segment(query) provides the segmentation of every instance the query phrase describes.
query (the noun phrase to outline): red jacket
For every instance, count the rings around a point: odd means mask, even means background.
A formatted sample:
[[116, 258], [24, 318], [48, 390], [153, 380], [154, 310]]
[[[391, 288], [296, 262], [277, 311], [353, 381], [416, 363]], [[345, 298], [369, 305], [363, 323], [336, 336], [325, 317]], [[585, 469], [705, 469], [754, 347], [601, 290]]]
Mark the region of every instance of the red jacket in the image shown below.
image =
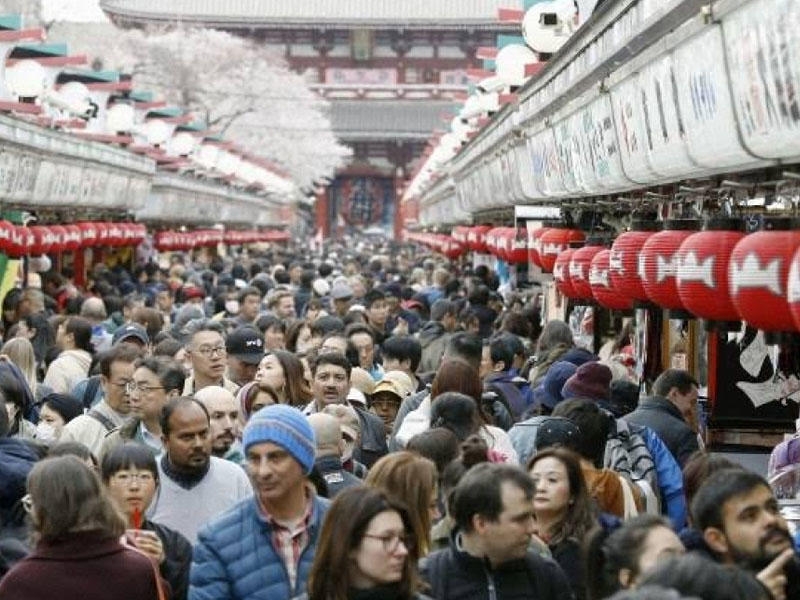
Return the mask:
[[99, 531], [88, 531], [71, 534], [68, 540], [56, 543], [40, 542], [29, 556], [18, 562], [0, 581], [0, 597], [4, 600], [92, 600], [158, 600], [154, 567], [149, 558], [137, 551], [122, 545], [119, 540]]

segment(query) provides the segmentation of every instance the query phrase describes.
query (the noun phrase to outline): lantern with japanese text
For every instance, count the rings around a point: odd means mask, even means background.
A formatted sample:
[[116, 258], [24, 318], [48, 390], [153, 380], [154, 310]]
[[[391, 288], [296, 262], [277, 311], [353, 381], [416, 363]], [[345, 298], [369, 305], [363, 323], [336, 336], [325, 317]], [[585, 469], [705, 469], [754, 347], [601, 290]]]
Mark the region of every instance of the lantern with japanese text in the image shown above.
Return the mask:
[[666, 221], [664, 230], [649, 237], [642, 247], [640, 254], [642, 269], [642, 281], [648, 298], [654, 303], [661, 307], [672, 311], [673, 317], [682, 318], [689, 316], [678, 292], [677, 284], [678, 250], [683, 242], [701, 228], [701, 221], [694, 219], [671, 219]]
[[33, 243], [28, 250], [31, 256], [39, 256], [47, 253], [50, 249], [53, 243], [53, 235], [48, 227], [39, 225], [34, 225], [29, 227], [29, 230], [33, 239]]
[[580, 248], [573, 253], [570, 260], [569, 267], [570, 280], [575, 291], [575, 298], [584, 301], [593, 301], [592, 289], [590, 284], [589, 277], [592, 260], [596, 254], [604, 249], [600, 241], [596, 240], [590, 240], [584, 247]]
[[734, 246], [729, 265], [729, 286], [731, 298], [740, 318], [755, 328], [775, 332], [796, 330], [792, 314], [790, 296], [787, 292], [789, 273], [794, 256], [800, 246], [800, 231], [794, 229], [797, 225], [790, 217], [765, 219], [762, 230], [745, 236]]
[[64, 226], [66, 233], [64, 246], [66, 251], [74, 251], [80, 249], [82, 245], [82, 233], [79, 227], [73, 224]]
[[76, 224], [80, 230], [81, 234], [81, 243], [82, 247], [92, 247], [98, 244], [98, 231], [97, 224], [92, 222], [80, 222]]
[[615, 240], [612, 245], [609, 257], [609, 275], [613, 286], [625, 295], [633, 299], [635, 304], [645, 304], [650, 302], [643, 284], [643, 265], [640, 259], [641, 250], [648, 239], [660, 229], [660, 223], [653, 221], [636, 220], [632, 223], [631, 230], [620, 234]]
[[683, 305], [693, 314], [701, 318], [718, 322], [729, 322], [732, 328], [737, 329], [741, 326], [737, 310], [730, 296], [729, 287], [729, 265], [733, 249], [744, 236], [744, 223], [741, 219], [721, 218], [713, 218], [706, 225], [706, 230], [691, 235], [681, 244], [677, 257], [677, 287]]
[[553, 277], [557, 289], [565, 296], [569, 298], [576, 298], [576, 292], [570, 278], [570, 271], [569, 267], [570, 261], [574, 253], [579, 248], [568, 248], [560, 253], [556, 259], [553, 268]]
[[610, 261], [611, 251], [608, 249], [602, 249], [592, 257], [589, 274], [589, 281], [594, 299], [601, 306], [611, 310], [617, 310], [626, 311], [633, 308], [633, 299], [623, 293], [617, 288], [613, 284], [610, 277]]
[[539, 254], [542, 270], [547, 273], [552, 272], [556, 259], [560, 253], [567, 249], [571, 244], [584, 241], [585, 237], [584, 233], [578, 229], [557, 227], [553, 227], [543, 234], [540, 240], [541, 244]]
[[65, 227], [60, 225], [49, 225], [53, 237], [53, 241], [50, 252], [58, 254], [67, 251], [67, 241], [68, 233]]
[[485, 236], [487, 232], [491, 230], [493, 226], [487, 225], [478, 225], [470, 228], [467, 234], [467, 244], [470, 249], [477, 252], [484, 253], [488, 252]]

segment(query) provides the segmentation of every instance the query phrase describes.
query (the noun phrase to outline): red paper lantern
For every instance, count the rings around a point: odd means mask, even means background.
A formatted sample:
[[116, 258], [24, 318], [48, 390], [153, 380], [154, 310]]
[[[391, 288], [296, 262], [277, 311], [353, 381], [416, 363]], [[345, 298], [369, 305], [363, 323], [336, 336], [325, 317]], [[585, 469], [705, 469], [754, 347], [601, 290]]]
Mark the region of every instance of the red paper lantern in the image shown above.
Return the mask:
[[65, 252], [67, 248], [67, 241], [68, 233], [65, 227], [60, 225], [51, 225], [50, 229], [53, 236], [53, 243], [51, 247], [51, 252], [58, 254]]
[[50, 249], [53, 243], [53, 235], [48, 227], [39, 225], [29, 226], [29, 231], [33, 239], [33, 242], [28, 250], [31, 256], [39, 256], [47, 253]]
[[469, 228], [465, 226], [457, 226], [452, 229], [451, 235], [453, 239], [462, 244], [466, 244]]
[[593, 296], [599, 305], [611, 310], [629, 310], [633, 308], [633, 300], [629, 297], [625, 295], [617, 288], [613, 284], [610, 275], [610, 263], [611, 251], [608, 249], [602, 249], [595, 254], [591, 261], [589, 276], [589, 282]]
[[572, 255], [569, 264], [569, 274], [572, 285], [575, 291], [575, 298], [582, 300], [593, 300], [593, 296], [589, 278], [592, 260], [596, 254], [605, 248], [601, 245], [593, 243], [576, 250]]
[[10, 246], [12, 245], [12, 231], [16, 228], [13, 224], [5, 220], [0, 220], [0, 249], [4, 254], [8, 255]]
[[681, 299], [677, 287], [677, 254], [682, 243], [702, 226], [700, 221], [692, 219], [674, 219], [666, 222], [664, 230], [649, 237], [643, 246], [640, 253], [643, 270], [642, 281], [648, 298], [653, 302], [661, 307], [675, 311], [687, 311]]
[[502, 233], [500, 228], [495, 227], [489, 230], [484, 234], [485, 246], [487, 251], [491, 254], [498, 257], [500, 256], [500, 241], [499, 237]]
[[555, 261], [553, 269], [553, 276], [557, 289], [565, 296], [569, 298], [576, 298], [576, 292], [571, 280], [569, 267], [570, 261], [577, 248], [568, 248], [559, 254]]
[[27, 250], [26, 246], [27, 238], [23, 227], [6, 222], [8, 224], [3, 226], [8, 230], [8, 243], [6, 247], [6, 254], [11, 258], [21, 258], [26, 254]]
[[113, 222], [109, 224], [109, 245], [117, 247], [125, 245], [125, 230], [124, 223]]
[[66, 251], [74, 251], [79, 249], [82, 244], [82, 231], [75, 225], [71, 224], [69, 225], [65, 225], [64, 228], [66, 233], [64, 247]]
[[461, 256], [465, 250], [465, 246], [453, 239], [445, 235], [444, 238], [441, 253], [449, 259], [455, 259]]
[[612, 285], [623, 294], [631, 298], [637, 303], [645, 303], [649, 301], [643, 282], [643, 265], [640, 260], [641, 249], [649, 238], [659, 229], [659, 224], [655, 222], [635, 221], [632, 225], [632, 230], [621, 234], [615, 240], [612, 245], [609, 257], [609, 272]]
[[753, 327], [767, 331], [794, 331], [795, 327], [788, 290], [789, 272], [793, 259], [800, 245], [800, 231], [788, 229], [794, 225], [791, 219], [769, 219], [764, 222], [765, 230], [747, 235], [739, 241], [731, 254], [729, 269], [729, 283], [730, 295], [740, 318]]
[[132, 224], [133, 229], [134, 233], [133, 240], [134, 244], [137, 245], [141, 244], [146, 238], [147, 230], [146, 225], [142, 224]]
[[528, 261], [538, 267], [541, 267], [541, 259], [540, 255], [541, 247], [541, 237], [550, 229], [547, 227], [542, 227], [528, 232]]
[[94, 224], [97, 231], [96, 246], [108, 246], [110, 238], [110, 230], [109, 223], [105, 222], [96, 222]]
[[539, 253], [542, 271], [549, 273], [552, 272], [556, 259], [560, 253], [567, 249], [571, 244], [585, 241], [585, 236], [583, 232], [577, 229], [555, 228], [550, 228], [540, 239], [541, 246]]
[[508, 254], [508, 262], [512, 264], [526, 264], [528, 261], [528, 239], [526, 227], [522, 226], [515, 228], [510, 228], [510, 248]]
[[92, 247], [98, 244], [98, 239], [99, 231], [96, 223], [90, 222], [80, 222], [76, 224], [80, 230], [81, 234], [81, 247]]
[[154, 247], [159, 251], [169, 251], [173, 249], [175, 242], [175, 233], [172, 231], [160, 231], [155, 233], [154, 238]]
[[493, 226], [487, 225], [479, 225], [471, 227], [467, 235], [467, 244], [470, 249], [477, 252], [484, 253], [489, 251], [487, 247], [485, 237], [487, 232], [491, 230]]
[[677, 256], [678, 263], [677, 284], [679, 295], [682, 303], [690, 312], [698, 317], [715, 321], [740, 323], [738, 313], [729, 293], [729, 265], [733, 249], [744, 236], [742, 220], [734, 219], [717, 219], [707, 223], [707, 230], [691, 235], [682, 243]]

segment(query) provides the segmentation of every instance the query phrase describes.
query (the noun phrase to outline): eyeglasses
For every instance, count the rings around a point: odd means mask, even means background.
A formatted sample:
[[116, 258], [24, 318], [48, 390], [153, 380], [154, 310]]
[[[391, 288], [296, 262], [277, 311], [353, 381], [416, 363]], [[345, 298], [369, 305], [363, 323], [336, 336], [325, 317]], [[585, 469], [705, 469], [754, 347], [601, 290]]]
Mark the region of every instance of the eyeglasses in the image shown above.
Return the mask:
[[33, 502], [31, 494], [27, 494], [20, 499], [22, 506], [26, 513], [31, 514], [33, 510]]
[[133, 381], [128, 381], [125, 387], [126, 393], [131, 394], [135, 392], [146, 393], [156, 390], [161, 390], [165, 389], [164, 386], [152, 386], [142, 385], [137, 383]]
[[113, 475], [112, 478], [115, 482], [123, 486], [129, 486], [134, 480], [141, 484], [147, 484], [155, 481], [154, 475], [150, 472], [146, 471], [142, 472], [130, 473], [122, 471]]
[[195, 351], [206, 357], [212, 357], [215, 355], [221, 356], [226, 354], [226, 346], [216, 346], [212, 347], [208, 346], [200, 346]]
[[399, 535], [397, 534], [389, 534], [380, 536], [368, 534], [364, 534], [362, 537], [380, 540], [382, 544], [384, 551], [390, 554], [397, 551], [401, 542], [407, 550], [412, 550], [415, 545], [415, 540], [413, 536], [406, 534]]

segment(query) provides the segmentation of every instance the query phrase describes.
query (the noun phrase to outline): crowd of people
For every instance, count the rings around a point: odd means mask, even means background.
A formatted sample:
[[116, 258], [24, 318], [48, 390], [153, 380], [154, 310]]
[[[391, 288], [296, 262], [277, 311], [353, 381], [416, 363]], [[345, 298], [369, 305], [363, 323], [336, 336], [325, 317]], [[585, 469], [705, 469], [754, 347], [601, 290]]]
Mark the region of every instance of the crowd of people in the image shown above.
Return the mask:
[[773, 491], [762, 476], [705, 450], [697, 425], [698, 384], [686, 370], [666, 369], [643, 396], [632, 371], [631, 330], [626, 326], [596, 354], [578, 344], [567, 322], [543, 322], [536, 295], [505, 289], [494, 270], [414, 254], [414, 248], [362, 241], [330, 244], [322, 257], [309, 257], [301, 247], [190, 256], [176, 253], [135, 268], [93, 266], [84, 285], [77, 285], [70, 270], [44, 272], [2, 299], [3, 344], [0, 348], [0, 391], [7, 409], [0, 412], [0, 597], [5, 600], [74, 599], [189, 600], [633, 599], [783, 600], [800, 598], [800, 558]]

